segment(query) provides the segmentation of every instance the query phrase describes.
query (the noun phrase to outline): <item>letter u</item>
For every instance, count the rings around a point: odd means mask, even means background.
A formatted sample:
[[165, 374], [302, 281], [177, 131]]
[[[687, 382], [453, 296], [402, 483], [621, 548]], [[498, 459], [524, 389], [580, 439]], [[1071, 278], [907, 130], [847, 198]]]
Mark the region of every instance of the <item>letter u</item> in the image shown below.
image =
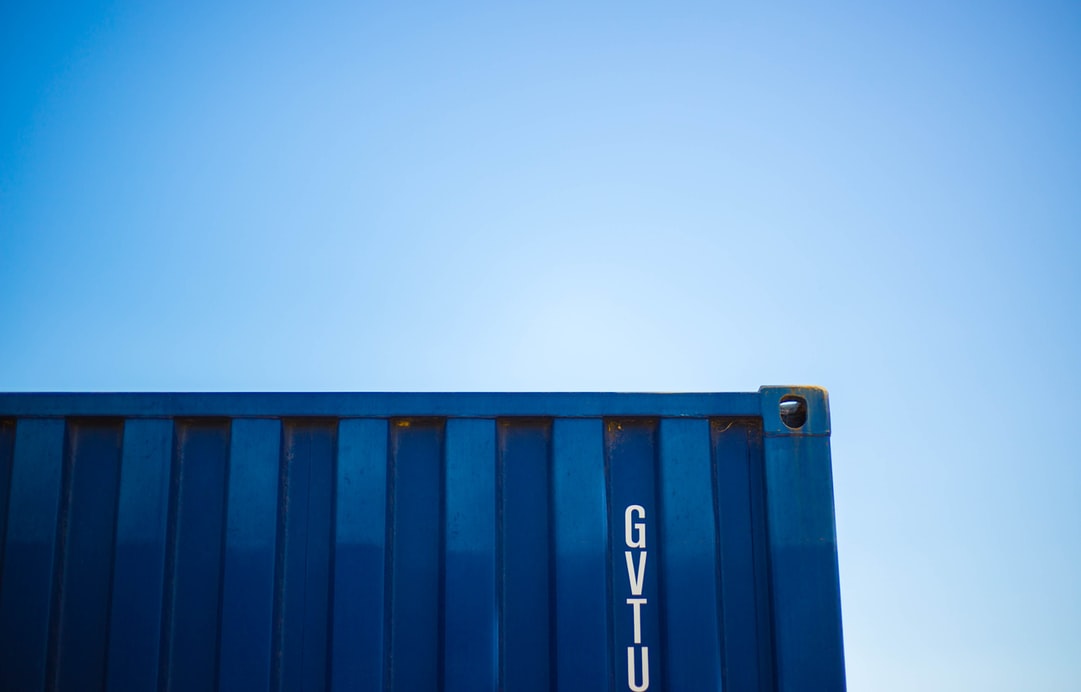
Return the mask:
[[629, 687], [632, 692], [645, 692], [649, 686], [649, 676], [648, 647], [642, 647], [642, 677], [640, 685], [636, 684], [636, 671], [634, 651], [634, 647], [628, 647], [627, 651], [628, 671], [628, 683]]

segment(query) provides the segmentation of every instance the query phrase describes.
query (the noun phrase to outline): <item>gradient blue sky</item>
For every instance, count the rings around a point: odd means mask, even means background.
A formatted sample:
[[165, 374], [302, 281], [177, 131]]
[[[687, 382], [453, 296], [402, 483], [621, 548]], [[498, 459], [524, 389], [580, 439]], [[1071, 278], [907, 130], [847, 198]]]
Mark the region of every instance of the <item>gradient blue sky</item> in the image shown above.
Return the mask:
[[852, 690], [1081, 690], [1081, 468], [1076, 397], [1081, 385], [1081, 4], [1064, 2], [907, 2], [887, 3], [387, 3], [5, 3], [0, 10], [0, 390], [500, 390], [733, 391], [777, 383], [815, 383], [831, 389], [836, 498], [849, 683]]

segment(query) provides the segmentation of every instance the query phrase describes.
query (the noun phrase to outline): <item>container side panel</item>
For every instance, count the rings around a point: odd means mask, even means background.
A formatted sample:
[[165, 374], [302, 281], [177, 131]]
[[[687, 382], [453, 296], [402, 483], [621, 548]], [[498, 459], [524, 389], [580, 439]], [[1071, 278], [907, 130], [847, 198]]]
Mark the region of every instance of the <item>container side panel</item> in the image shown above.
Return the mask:
[[755, 524], [753, 495], [755, 490], [751, 475], [752, 437], [760, 434], [760, 429], [749, 427], [744, 421], [722, 420], [712, 422], [712, 452], [715, 469], [715, 493], [717, 501], [718, 540], [721, 552], [719, 585], [723, 613], [722, 624], [725, 681], [731, 690], [769, 689], [763, 676], [764, 661], [769, 662], [768, 640], [760, 637], [759, 609], [764, 608], [769, 576], [755, 568]]
[[771, 582], [769, 556], [770, 549], [767, 528], [767, 512], [765, 490], [765, 480], [764, 437], [762, 427], [758, 421], [746, 423], [748, 470], [750, 485], [750, 514], [752, 523], [750, 531], [752, 542], [757, 628], [758, 677], [762, 689], [774, 690], [776, 677], [773, 631]]
[[663, 576], [664, 636], [666, 659], [666, 690], [721, 690], [720, 600], [717, 589], [718, 569], [712, 462], [709, 421], [702, 419], [662, 419], [660, 426], [660, 448], [659, 489], [661, 513], [657, 535], [660, 559], [657, 564]]
[[388, 669], [388, 686], [390, 690], [405, 692], [437, 690], [440, 678], [440, 604], [443, 467], [442, 450], [443, 422], [428, 420], [392, 421], [391, 436], [392, 535]]
[[177, 421], [171, 494], [171, 533], [166, 573], [165, 610], [163, 620], [161, 686], [169, 690], [204, 690], [213, 688], [217, 680], [219, 612], [230, 427], [227, 421]]
[[553, 422], [552, 493], [553, 554], [554, 558], [555, 663], [556, 689], [604, 692], [614, 689], [612, 663], [607, 643], [611, 639], [609, 631], [608, 550], [608, 513], [604, 461], [604, 428], [601, 419], [558, 419]]
[[128, 420], [124, 426], [113, 574], [107, 672], [107, 688], [116, 690], [154, 689], [158, 682], [161, 623], [173, 434], [172, 420]]
[[769, 436], [765, 440], [766, 488], [776, 650], [777, 685], [780, 692], [798, 692], [814, 690], [843, 690], [845, 686], [833, 497], [828, 436]]
[[5, 556], [0, 584], [0, 689], [35, 690], [44, 688], [52, 596], [56, 538], [61, 490], [65, 425], [64, 420], [46, 419], [22, 419], [17, 423], [9, 503]]
[[499, 551], [501, 556], [501, 689], [524, 691], [549, 689], [550, 658], [549, 599], [549, 488], [550, 422], [504, 421], [499, 423], [500, 443], [499, 458], [501, 531]]
[[496, 550], [496, 428], [493, 420], [454, 419], [447, 422], [446, 433], [445, 508], [444, 657], [444, 691], [449, 692], [494, 692], [498, 685], [498, 628]]
[[277, 513], [281, 426], [280, 421], [239, 419], [233, 422], [231, 434], [224, 567], [223, 577], [219, 682], [221, 689], [268, 689], [270, 684], [273, 604], [274, 600]]
[[54, 621], [48, 674], [50, 687], [55, 685], [60, 689], [101, 689], [105, 683], [106, 650], [117, 502], [123, 428], [122, 421], [102, 422], [76, 420], [69, 424], [65, 464], [57, 570], [58, 588], [54, 596], [53, 617]]
[[325, 689], [328, 658], [331, 527], [334, 486], [334, 462], [337, 452], [337, 422], [289, 421], [284, 426], [284, 458], [280, 483], [279, 548], [277, 612], [275, 619], [275, 690]]
[[336, 511], [333, 598], [332, 685], [335, 690], [382, 690], [384, 657], [384, 578], [386, 563], [387, 421], [382, 419], [348, 419], [340, 421], [335, 506]]
[[[6, 527], [10, 489], [11, 476], [14, 454], [15, 430], [16, 425], [13, 419], [0, 420], [0, 578], [2, 578], [3, 571], [4, 551], [6, 539]], [[0, 589], [2, 589], [2, 582], [0, 582]]]
[[664, 656], [658, 615], [662, 610], [660, 578], [664, 546], [658, 542], [660, 514], [655, 494], [656, 462], [656, 420], [613, 419], [606, 421], [606, 456], [609, 478], [610, 523], [613, 630], [612, 643], [616, 689], [630, 689], [635, 692], [660, 687], [664, 677]]
[[[828, 411], [824, 390], [772, 387], [753, 395], [175, 395], [0, 395], [0, 690], [79, 689], [131, 690], [322, 689], [408, 692], [724, 690], [734, 692], [803, 692], [845, 689]], [[24, 403], [51, 413], [44, 419], [2, 408]], [[209, 411], [245, 414], [234, 420]]]

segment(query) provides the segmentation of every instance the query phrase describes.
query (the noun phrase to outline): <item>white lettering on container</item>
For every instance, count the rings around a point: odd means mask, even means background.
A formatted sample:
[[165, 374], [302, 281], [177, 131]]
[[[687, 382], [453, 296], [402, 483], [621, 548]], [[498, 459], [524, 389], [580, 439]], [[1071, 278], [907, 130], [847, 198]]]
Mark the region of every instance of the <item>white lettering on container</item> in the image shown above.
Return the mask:
[[[640, 519], [644, 520], [645, 516], [645, 511], [643, 507], [639, 505], [631, 505], [626, 508], [625, 515], [625, 537], [626, 545], [631, 548], [639, 548], [644, 549], [646, 544], [645, 531], [645, 522], [634, 522], [635, 514]], [[633, 531], [637, 531], [637, 538], [633, 537]]]
[[628, 683], [629, 689], [633, 692], [645, 692], [649, 686], [649, 670], [648, 647], [641, 647], [642, 671], [640, 684], [637, 680], [635, 660], [635, 647], [628, 647], [627, 651], [628, 669]]
[[625, 556], [628, 575], [632, 595], [639, 596], [642, 594], [645, 566], [647, 554], [644, 550], [639, 556], [639, 563], [636, 569], [634, 566], [632, 552], [630, 551], [625, 551]]
[[[627, 647], [627, 659], [628, 667], [627, 680], [628, 688], [633, 692], [645, 692], [649, 686], [649, 672], [648, 647], [642, 645], [641, 608], [649, 604], [647, 598], [642, 597], [644, 585], [647, 554], [646, 547], [645, 509], [640, 505], [629, 505], [625, 511], [625, 543], [630, 550], [625, 550], [625, 557], [629, 586], [632, 597], [625, 600], [632, 609], [633, 621], [633, 646]], [[638, 676], [638, 666], [636, 662], [640, 657], [642, 674]], [[636, 656], [636, 649], [640, 649], [640, 656]]]
[[635, 644], [641, 644], [641, 614], [640, 607], [648, 602], [645, 598], [630, 598], [625, 602], [633, 607], [634, 641]]

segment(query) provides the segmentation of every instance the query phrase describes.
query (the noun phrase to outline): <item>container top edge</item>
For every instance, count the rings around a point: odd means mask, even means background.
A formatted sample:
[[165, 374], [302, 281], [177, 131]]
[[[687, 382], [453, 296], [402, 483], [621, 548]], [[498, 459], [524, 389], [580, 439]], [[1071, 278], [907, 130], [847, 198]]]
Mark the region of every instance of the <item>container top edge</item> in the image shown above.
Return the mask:
[[171, 417], [197, 416], [258, 417], [322, 416], [355, 417], [375, 416], [382, 417], [483, 417], [516, 416], [573, 417], [630, 416], [679, 416], [684, 417], [759, 416], [761, 412], [760, 393], [726, 393], [492, 392], [326, 392], [312, 393], [290, 392], [261, 393], [253, 392], [159, 392], [41, 393], [0, 393], [0, 417], [72, 416]]

